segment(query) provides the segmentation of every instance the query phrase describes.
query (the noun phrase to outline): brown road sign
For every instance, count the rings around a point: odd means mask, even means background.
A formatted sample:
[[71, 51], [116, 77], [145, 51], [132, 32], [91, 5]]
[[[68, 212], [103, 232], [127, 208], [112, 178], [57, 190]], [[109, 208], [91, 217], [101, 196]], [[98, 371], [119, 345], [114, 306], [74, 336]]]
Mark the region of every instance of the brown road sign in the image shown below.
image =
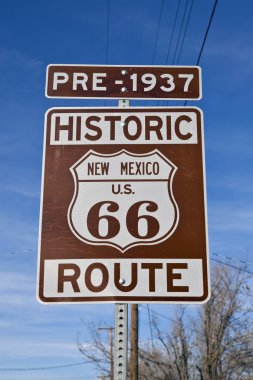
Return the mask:
[[40, 248], [38, 286], [38, 297], [43, 302], [125, 302], [130, 303], [145, 302], [197, 303], [207, 301], [209, 292], [208, 279], [208, 248], [207, 237], [202, 113], [199, 109], [189, 107], [179, 108], [57, 108], [49, 110], [46, 115], [45, 126], [44, 154], [40, 232]]
[[46, 96], [50, 98], [106, 98], [117, 99], [121, 98], [130, 99], [201, 99], [201, 69], [197, 66], [119, 66], [79, 65], [48, 65], [47, 70]]

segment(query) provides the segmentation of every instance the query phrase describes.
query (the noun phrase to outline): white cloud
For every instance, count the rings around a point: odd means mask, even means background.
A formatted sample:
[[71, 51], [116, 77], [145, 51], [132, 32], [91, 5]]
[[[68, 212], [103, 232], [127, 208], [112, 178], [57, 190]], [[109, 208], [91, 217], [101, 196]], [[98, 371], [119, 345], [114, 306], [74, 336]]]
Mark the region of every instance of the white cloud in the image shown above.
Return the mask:
[[15, 215], [7, 215], [2, 213], [0, 220], [0, 226], [1, 246], [5, 247], [9, 246], [11, 251], [16, 249], [20, 250], [25, 249], [33, 249], [37, 247], [38, 234], [38, 230], [37, 225], [31, 222], [26, 221], [25, 219], [21, 219], [22, 215], [17, 216]]
[[216, 188], [225, 190], [234, 191], [238, 193], [247, 193], [252, 194], [253, 190], [253, 183], [250, 177], [234, 176], [236, 177], [229, 176], [225, 177], [223, 176], [219, 176], [219, 178], [216, 174], [216, 178], [208, 178], [208, 186]]
[[[247, 40], [248, 35], [239, 35], [232, 39], [220, 39], [218, 45], [215, 41], [215, 44], [211, 44], [210, 41], [207, 45], [205, 49], [205, 55], [209, 56], [219, 57], [220, 60], [229, 59], [233, 61], [234, 64], [236, 62], [244, 64], [244, 68], [247, 67], [252, 67], [253, 52], [250, 45]], [[240, 73], [241, 76], [243, 74], [243, 70]]]
[[19, 273], [18, 271], [0, 271], [0, 276], [1, 280], [0, 285], [0, 291], [7, 291], [5, 290], [13, 291], [17, 291], [18, 290], [23, 292], [31, 289], [32, 281], [31, 277], [26, 274]]
[[77, 346], [75, 342], [71, 343], [64, 341], [64, 335], [62, 340], [56, 341], [50, 341], [50, 339], [55, 339], [52, 337], [44, 337], [44, 340], [41, 336], [39, 340], [35, 337], [32, 338], [28, 336], [23, 340], [18, 337], [13, 336], [5, 340], [5, 345], [0, 345], [0, 356], [5, 356], [14, 357], [18, 359], [23, 358], [41, 358], [51, 356], [55, 358], [62, 358], [64, 361], [64, 358], [75, 358], [80, 359]]
[[[252, 148], [249, 143], [249, 139], [251, 134], [251, 130], [248, 126], [244, 126], [244, 134], [239, 131], [237, 133], [235, 128], [233, 128], [233, 134], [227, 135], [221, 133], [223, 132], [219, 132], [216, 136], [212, 136], [206, 139], [206, 147], [207, 151], [211, 151], [212, 153], [216, 152], [227, 155], [231, 153], [235, 159], [240, 152], [241, 158], [247, 155], [252, 156]], [[216, 129], [220, 131], [225, 131], [224, 126], [216, 125], [209, 125], [209, 130]]]
[[40, 198], [40, 188], [34, 186], [34, 184], [25, 183], [27, 184], [14, 185], [16, 186], [12, 185], [7, 186], [7, 190], [9, 190], [9, 191], [17, 194], [27, 198], [36, 198], [34, 199]]
[[249, 234], [253, 233], [253, 211], [247, 208], [247, 206], [237, 205], [230, 202], [229, 203], [221, 202], [217, 202], [215, 203], [209, 204], [209, 225], [212, 230], [217, 231], [221, 231], [246, 233]]
[[28, 56], [22, 52], [16, 49], [7, 49], [1, 48], [0, 51], [0, 66], [8, 66], [13, 65], [20, 68], [28, 70], [34, 70], [43, 65], [43, 61]]

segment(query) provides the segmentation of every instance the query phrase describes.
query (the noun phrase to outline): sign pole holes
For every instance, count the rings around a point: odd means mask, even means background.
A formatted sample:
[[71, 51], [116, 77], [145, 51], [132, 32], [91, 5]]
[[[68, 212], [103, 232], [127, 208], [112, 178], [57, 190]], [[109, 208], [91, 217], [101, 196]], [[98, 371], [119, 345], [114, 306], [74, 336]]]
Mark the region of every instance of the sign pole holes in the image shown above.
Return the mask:
[[[114, 356], [114, 380], [127, 380], [127, 367], [128, 345], [128, 304], [115, 303], [115, 333]], [[129, 107], [129, 100], [122, 99], [124, 100], [119, 100], [119, 107]], [[121, 279], [122, 284], [124, 283], [124, 279]]]

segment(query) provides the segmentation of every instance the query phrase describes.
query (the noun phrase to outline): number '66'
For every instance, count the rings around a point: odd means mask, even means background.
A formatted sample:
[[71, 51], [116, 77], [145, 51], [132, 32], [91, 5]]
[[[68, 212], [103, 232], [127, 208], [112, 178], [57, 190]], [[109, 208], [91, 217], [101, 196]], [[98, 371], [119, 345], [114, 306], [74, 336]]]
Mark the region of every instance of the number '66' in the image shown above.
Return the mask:
[[[110, 239], [115, 237], [119, 233], [120, 229], [120, 223], [118, 219], [114, 216], [110, 215], [100, 215], [100, 210], [103, 205], [107, 205], [107, 211], [111, 213], [117, 212], [119, 210], [119, 206], [116, 202], [110, 201], [102, 201], [104, 202], [99, 202], [92, 206], [88, 213], [87, 218], [87, 226], [89, 231], [91, 235], [98, 239]], [[142, 205], [146, 205], [146, 211], [150, 212], [154, 212], [158, 210], [158, 205], [154, 202], [144, 200], [146, 201], [141, 201], [134, 204], [130, 207], [126, 215], [126, 226], [129, 233], [134, 237], [140, 239], [148, 239], [152, 238], [158, 234], [160, 226], [158, 220], [154, 216], [148, 215], [139, 215], [139, 210]], [[101, 228], [101, 222], [106, 220], [107, 224], [107, 233], [102, 235]], [[146, 224], [145, 232], [143, 235], [143, 228], [140, 228], [144, 221]]]

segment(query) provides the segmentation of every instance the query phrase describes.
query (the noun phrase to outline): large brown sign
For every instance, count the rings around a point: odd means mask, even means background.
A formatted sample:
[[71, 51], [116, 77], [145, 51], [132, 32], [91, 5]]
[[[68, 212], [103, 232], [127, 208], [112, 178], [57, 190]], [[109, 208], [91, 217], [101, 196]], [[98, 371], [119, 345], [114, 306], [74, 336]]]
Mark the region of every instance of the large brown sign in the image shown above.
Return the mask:
[[207, 300], [209, 292], [208, 280], [207, 239], [202, 112], [196, 108], [179, 108], [86, 108], [52, 109], [47, 112], [45, 123], [44, 157], [40, 233], [40, 246], [38, 296], [42, 302], [163, 302], [198, 303]]
[[92, 66], [80, 65], [48, 65], [47, 71], [46, 96], [51, 98], [113, 98], [117, 99], [121, 98], [128, 99], [201, 99], [201, 72], [199, 67], [195, 66], [118, 66], [102, 66], [96, 65]]

